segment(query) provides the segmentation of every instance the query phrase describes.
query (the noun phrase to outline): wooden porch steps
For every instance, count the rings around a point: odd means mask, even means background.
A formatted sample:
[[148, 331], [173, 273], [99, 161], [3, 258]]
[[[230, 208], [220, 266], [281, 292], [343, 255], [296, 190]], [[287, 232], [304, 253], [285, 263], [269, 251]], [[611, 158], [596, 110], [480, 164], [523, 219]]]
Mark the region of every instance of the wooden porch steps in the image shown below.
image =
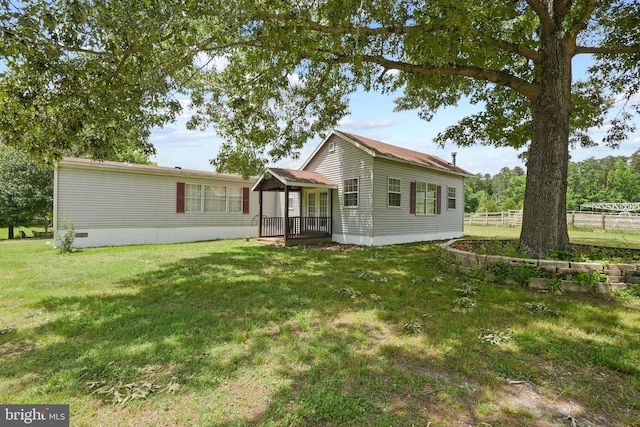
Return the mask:
[[279, 236], [281, 237], [266, 237], [258, 238], [257, 241], [258, 243], [268, 245], [282, 246], [286, 246], [286, 243], [283, 237]]

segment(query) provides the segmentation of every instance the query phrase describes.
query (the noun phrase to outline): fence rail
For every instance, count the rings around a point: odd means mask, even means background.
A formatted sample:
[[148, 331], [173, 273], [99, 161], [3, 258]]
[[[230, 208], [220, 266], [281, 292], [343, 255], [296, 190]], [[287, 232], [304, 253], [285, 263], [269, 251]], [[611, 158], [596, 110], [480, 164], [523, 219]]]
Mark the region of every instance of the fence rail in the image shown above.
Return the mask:
[[[597, 212], [571, 211], [567, 213], [567, 224], [570, 228], [629, 231], [640, 231], [640, 215], [630, 214], [631, 213], [616, 214]], [[512, 210], [505, 212], [494, 212], [465, 214], [464, 223], [470, 225], [499, 225], [515, 227], [520, 227], [522, 224], [522, 211]]]
[[[289, 217], [288, 230], [287, 239], [298, 239], [313, 238], [331, 236], [331, 218], [327, 217]], [[262, 237], [273, 237], [284, 236], [284, 217], [263, 217], [262, 224]]]

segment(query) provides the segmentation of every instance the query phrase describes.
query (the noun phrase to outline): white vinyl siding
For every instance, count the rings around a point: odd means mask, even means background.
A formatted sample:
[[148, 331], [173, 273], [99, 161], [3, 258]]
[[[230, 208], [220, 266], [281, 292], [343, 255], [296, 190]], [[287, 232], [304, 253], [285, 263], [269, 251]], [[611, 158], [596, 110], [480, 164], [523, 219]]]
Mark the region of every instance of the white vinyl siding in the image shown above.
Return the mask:
[[[455, 188], [457, 197], [463, 192], [463, 177], [442, 173], [412, 165], [403, 164], [385, 159], [374, 159], [374, 185], [375, 185], [373, 222], [374, 226], [374, 238], [384, 236], [411, 236], [434, 235], [449, 236], [455, 234], [462, 236], [463, 232], [463, 210], [446, 210], [446, 200], [441, 201], [443, 208], [440, 215], [437, 214], [437, 186], [442, 187], [442, 198], [446, 199], [447, 193], [447, 187]], [[401, 196], [404, 204], [399, 210], [388, 208], [388, 176], [401, 180]], [[411, 183], [415, 183], [416, 193], [416, 212], [411, 214], [408, 202], [411, 196]]]
[[[463, 236], [463, 213], [461, 209], [450, 211], [444, 209], [440, 215], [435, 214], [438, 210], [436, 205], [437, 187], [441, 187], [444, 199], [447, 195], [447, 187], [455, 187], [457, 196], [463, 195], [463, 177], [437, 171], [427, 168], [375, 157], [364, 149], [336, 135], [332, 135], [305, 165], [305, 170], [318, 172], [338, 184], [338, 191], [333, 193], [333, 234], [335, 239], [350, 237], [352, 242], [368, 242], [377, 241], [384, 242], [413, 241], [422, 239], [449, 238]], [[418, 215], [410, 212], [411, 184], [424, 181], [424, 214]], [[358, 209], [345, 206], [345, 181], [358, 177]], [[389, 176], [400, 181], [400, 208], [389, 209]], [[427, 191], [426, 184], [432, 184], [429, 210], [434, 214], [427, 215]], [[328, 147], [333, 144], [335, 151], [331, 154]]]
[[[157, 227], [164, 228], [187, 227], [220, 227], [251, 226], [252, 220], [258, 213], [258, 192], [249, 192], [249, 214], [243, 214], [209, 211], [193, 214], [176, 213], [176, 183], [185, 181], [185, 210], [192, 208], [198, 210], [202, 209], [202, 186], [236, 188], [236, 193], [242, 195], [242, 188], [251, 186], [253, 182], [231, 177], [202, 176], [161, 171], [154, 173], [114, 169], [97, 165], [84, 165], [66, 164], [62, 162], [58, 167], [58, 180], [57, 211], [59, 223], [74, 223], [76, 230], [88, 229], [133, 228]], [[273, 210], [273, 201], [269, 198], [265, 198], [265, 210]], [[240, 195], [240, 212], [242, 201]]]
[[394, 178], [388, 178], [388, 207], [401, 207], [401, 180]]
[[[373, 186], [372, 176], [373, 166], [373, 159], [368, 153], [339, 137], [333, 135], [306, 166], [304, 169], [320, 173], [338, 185], [338, 190], [333, 190], [333, 197], [328, 197], [333, 206], [328, 208], [329, 212], [333, 211], [332, 229], [334, 235], [371, 236], [373, 225], [372, 220]], [[358, 178], [358, 209], [344, 206], [344, 180]], [[329, 146], [334, 143], [334, 152], [329, 153]]]

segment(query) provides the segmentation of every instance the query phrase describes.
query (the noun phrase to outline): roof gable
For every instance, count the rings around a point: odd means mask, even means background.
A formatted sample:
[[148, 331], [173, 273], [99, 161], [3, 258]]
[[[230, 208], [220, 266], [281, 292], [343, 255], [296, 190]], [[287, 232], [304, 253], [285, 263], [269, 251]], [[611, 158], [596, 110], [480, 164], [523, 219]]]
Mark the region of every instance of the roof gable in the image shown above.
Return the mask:
[[446, 161], [439, 157], [416, 151], [403, 148], [361, 136], [337, 130], [334, 130], [320, 145], [303, 165], [301, 169], [305, 169], [311, 162], [316, 155], [326, 144], [333, 134], [361, 149], [373, 157], [384, 158], [388, 160], [411, 164], [448, 173], [465, 176], [470, 176], [474, 175], [465, 170]]
[[252, 188], [253, 191], [260, 190], [273, 190], [281, 188], [281, 186], [298, 187], [308, 187], [331, 188], [336, 189], [337, 185], [332, 181], [321, 174], [313, 171], [276, 168], [267, 168], [266, 172], [258, 179]]

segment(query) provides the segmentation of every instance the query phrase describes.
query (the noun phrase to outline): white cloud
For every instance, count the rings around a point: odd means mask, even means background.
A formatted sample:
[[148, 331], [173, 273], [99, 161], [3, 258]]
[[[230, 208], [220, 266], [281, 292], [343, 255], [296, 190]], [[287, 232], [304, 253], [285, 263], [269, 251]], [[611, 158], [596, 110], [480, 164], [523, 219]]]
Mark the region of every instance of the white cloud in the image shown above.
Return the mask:
[[299, 74], [290, 74], [286, 76], [291, 86], [297, 86], [301, 84], [300, 78]]
[[369, 120], [361, 119], [355, 119], [348, 117], [341, 119], [338, 123], [339, 127], [351, 130], [375, 129], [380, 128], [385, 128], [391, 126], [396, 122], [392, 119], [373, 119]]
[[195, 114], [195, 110], [191, 108], [191, 100], [189, 99], [180, 99], [178, 100], [180, 104], [182, 109], [180, 115], [178, 116], [182, 119], [188, 120]]
[[207, 54], [201, 51], [196, 57], [194, 61], [195, 65], [200, 68], [206, 70], [213, 70], [220, 71], [224, 70], [229, 63], [229, 58], [226, 56], [221, 56], [211, 57]]

